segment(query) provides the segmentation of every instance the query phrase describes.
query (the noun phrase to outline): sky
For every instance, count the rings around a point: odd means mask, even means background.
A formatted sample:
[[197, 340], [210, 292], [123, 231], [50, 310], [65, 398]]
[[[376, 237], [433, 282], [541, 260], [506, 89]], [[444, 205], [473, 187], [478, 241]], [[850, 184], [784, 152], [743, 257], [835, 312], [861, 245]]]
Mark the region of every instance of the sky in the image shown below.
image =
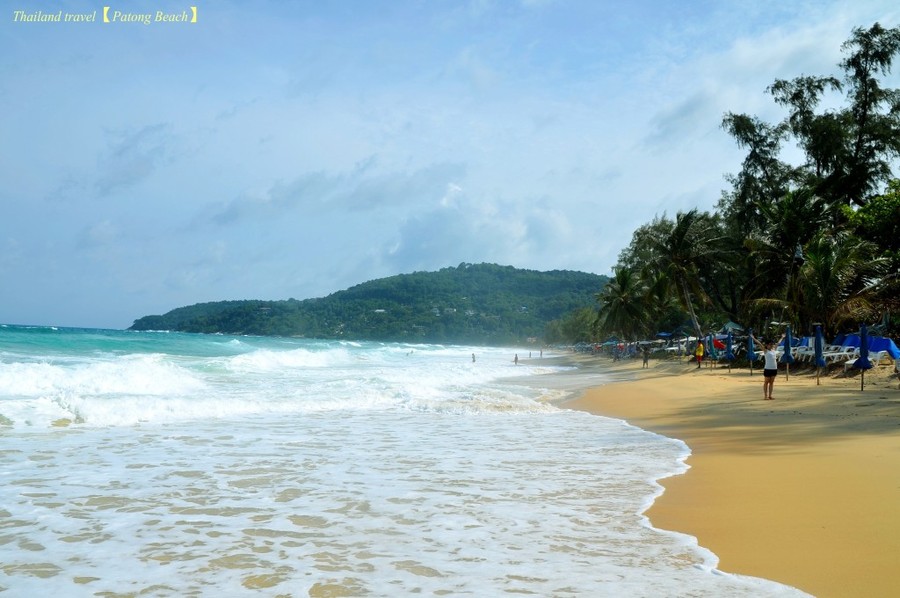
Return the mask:
[[[121, 0], [107, 13], [150, 14], [150, 22], [116, 20], [104, 24], [101, 0], [3, 0], [0, 26], [0, 323], [127, 329], [136, 318], [210, 300], [315, 298], [376, 278], [481, 261], [537, 270], [577, 270], [608, 275], [635, 229], [656, 217], [693, 209], [714, 210], [731, 174], [739, 171], [743, 153], [720, 126], [726, 112], [753, 114], [774, 123], [785, 116], [765, 90], [776, 78], [840, 74], [841, 46], [855, 27], [900, 26], [900, 5], [894, 0], [631, 0], [257, 0]], [[29, 14], [94, 14], [95, 22], [34, 22], [15, 18], [16, 10]], [[156, 22], [157, 12], [191, 17], [195, 3], [197, 22]], [[887, 81], [900, 88], [896, 72]]]

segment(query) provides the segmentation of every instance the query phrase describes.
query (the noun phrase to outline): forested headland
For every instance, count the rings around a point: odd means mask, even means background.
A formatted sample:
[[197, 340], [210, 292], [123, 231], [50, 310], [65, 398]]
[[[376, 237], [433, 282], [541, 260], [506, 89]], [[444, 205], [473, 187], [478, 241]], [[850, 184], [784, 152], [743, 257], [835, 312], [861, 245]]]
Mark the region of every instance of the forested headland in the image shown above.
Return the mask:
[[725, 113], [720, 126], [746, 154], [738, 173], [729, 175], [715, 209], [662, 214], [635, 230], [612, 270], [612, 278], [563, 270], [544, 273], [486, 264], [465, 264], [431, 273], [412, 273], [368, 282], [320, 299], [273, 301], [235, 301], [200, 304], [137, 320], [131, 328], [422, 342], [505, 344], [533, 339], [550, 344], [603, 340], [611, 336], [632, 340], [652, 337], [660, 331], [702, 335], [730, 321], [763, 335], [790, 324], [798, 334], [809, 333], [819, 323], [828, 337], [858, 329], [860, 323], [878, 324], [880, 334], [900, 334], [900, 179], [896, 176], [900, 151], [900, 90], [884, 85], [900, 52], [900, 28], [886, 28], [877, 23], [868, 28], [855, 28], [841, 49], [844, 55], [835, 73], [775, 80], [765, 91], [784, 112], [783, 120], [771, 123], [749, 114]]
[[[563, 329], [567, 326], [589, 330], [595, 313], [596, 296], [609, 278], [600, 275], [570, 271], [540, 272], [490, 264], [463, 264], [433, 272], [417, 272], [373, 280], [317, 299], [268, 301], [260, 300], [224, 301], [199, 304], [175, 309], [163, 315], [145, 316], [135, 321], [131, 330], [167, 330], [187, 332], [293, 336], [315, 338], [494, 345], [563, 340]], [[587, 321], [573, 325], [573, 314], [580, 314]]]
[[[844, 55], [836, 75], [801, 75], [789, 80], [776, 79], [765, 91], [784, 112], [783, 120], [772, 123], [748, 114], [726, 113], [721, 126], [747, 154], [738, 173], [727, 177], [730, 188], [724, 189], [714, 212], [695, 210], [657, 217], [634, 232], [631, 244], [621, 252], [611, 280], [599, 299], [599, 314], [593, 334], [598, 338], [613, 334], [632, 340], [675, 329], [698, 336], [732, 321], [763, 333], [792, 324], [795, 331], [806, 334], [818, 323], [828, 336], [858, 328], [860, 323], [878, 324], [883, 335], [900, 331], [900, 185], [896, 172], [900, 155], [900, 91], [883, 85], [900, 51], [900, 28], [885, 28], [877, 23], [868, 29], [856, 28], [841, 48]], [[802, 156], [792, 164], [785, 156]]]

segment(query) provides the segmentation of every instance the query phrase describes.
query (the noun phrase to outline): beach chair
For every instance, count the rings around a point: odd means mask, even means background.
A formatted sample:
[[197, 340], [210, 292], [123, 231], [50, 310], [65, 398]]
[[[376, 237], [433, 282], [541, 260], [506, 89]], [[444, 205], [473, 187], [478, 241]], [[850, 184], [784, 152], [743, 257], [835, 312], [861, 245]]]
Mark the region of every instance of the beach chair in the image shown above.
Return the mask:
[[824, 355], [826, 365], [838, 363], [857, 358], [859, 354], [859, 347], [854, 348], [845, 348], [844, 350], [836, 352], [832, 352]]
[[815, 354], [815, 350], [813, 347], [805, 346], [800, 346], [795, 349], [795, 360], [798, 362], [811, 362], [814, 358]]
[[[887, 354], [887, 351], [879, 351], [874, 353], [870, 353], [869, 360], [873, 368], [878, 366], [883, 357]], [[853, 367], [858, 359], [858, 357], [844, 362], [844, 372], [847, 373], [850, 368]]]

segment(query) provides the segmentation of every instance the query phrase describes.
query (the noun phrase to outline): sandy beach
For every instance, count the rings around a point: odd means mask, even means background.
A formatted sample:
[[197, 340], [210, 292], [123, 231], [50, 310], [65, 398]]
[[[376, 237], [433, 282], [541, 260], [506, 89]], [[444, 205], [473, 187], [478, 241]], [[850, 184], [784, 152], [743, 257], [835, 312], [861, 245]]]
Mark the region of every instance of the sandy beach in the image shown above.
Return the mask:
[[649, 369], [642, 369], [639, 360], [614, 363], [604, 358], [583, 358], [583, 367], [597, 367], [635, 380], [596, 387], [564, 406], [623, 419], [641, 428], [685, 441], [692, 450], [688, 473], [661, 481], [666, 490], [647, 513], [654, 527], [688, 533], [720, 557], [721, 571], [767, 578], [796, 587], [816, 596], [896, 597], [900, 583], [900, 391], [891, 363], [866, 372], [864, 391], [860, 391], [860, 373], [845, 376], [842, 368], [834, 369], [817, 384], [814, 369], [792, 370], [788, 381], [781, 370], [774, 387], [774, 401], [763, 401], [761, 370], [697, 368], [685, 360], [651, 360]]

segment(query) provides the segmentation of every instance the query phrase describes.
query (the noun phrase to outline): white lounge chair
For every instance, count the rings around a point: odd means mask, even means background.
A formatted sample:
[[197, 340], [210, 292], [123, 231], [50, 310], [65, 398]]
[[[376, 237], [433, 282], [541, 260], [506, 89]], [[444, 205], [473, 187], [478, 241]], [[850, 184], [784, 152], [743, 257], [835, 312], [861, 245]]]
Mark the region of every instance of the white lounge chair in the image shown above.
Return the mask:
[[842, 351], [832, 352], [828, 352], [823, 355], [827, 364], [832, 364], [854, 359], [859, 355], [859, 347], [851, 349], [845, 347]]
[[[887, 351], [878, 351], [880, 352], [870, 353], [869, 360], [873, 368], [879, 365], [880, 361], [887, 353]], [[857, 358], [849, 360], [844, 363], [844, 369], [845, 373], [852, 367], [853, 367], [858, 359], [858, 356]]]
[[811, 347], [802, 346], [795, 348], [795, 357], [796, 361], [801, 362], [813, 362], [815, 355], [815, 349]]

